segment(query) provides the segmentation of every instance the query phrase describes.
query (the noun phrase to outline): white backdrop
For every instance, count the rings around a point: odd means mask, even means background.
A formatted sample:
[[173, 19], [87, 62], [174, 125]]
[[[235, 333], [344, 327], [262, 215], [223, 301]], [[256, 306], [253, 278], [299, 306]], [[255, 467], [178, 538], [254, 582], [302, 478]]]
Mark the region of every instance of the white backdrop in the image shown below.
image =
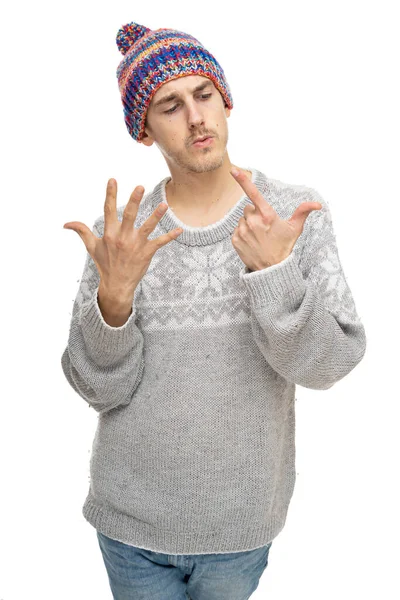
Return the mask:
[[114, 40], [120, 26], [132, 20], [151, 28], [171, 27], [194, 35], [221, 62], [235, 103], [229, 121], [229, 159], [242, 167], [253, 166], [272, 178], [313, 187], [329, 202], [342, 265], [367, 335], [367, 354], [353, 372], [326, 392], [297, 387], [296, 418], [297, 480], [285, 527], [272, 544], [268, 566], [252, 599], [351, 600], [399, 597], [399, 508], [398, 478], [400, 397], [398, 383], [399, 302], [396, 293], [399, 270], [399, 58], [400, 46], [394, 1], [311, 1], [247, 2], [241, 6], [206, 0], [138, 3], [71, 0], [67, 3], [19, 2], [1, 8], [0, 29], [2, 72], [1, 117], [2, 173], [1, 283], [2, 393], [0, 427], [1, 478], [0, 545], [0, 600], [110, 600], [112, 596], [94, 529], [80, 513], [89, 486], [89, 458], [98, 416], [68, 385], [61, 368], [61, 356], [67, 342], [73, 304], [87, 253], [78, 233], [63, 229], [64, 222], [79, 220], [90, 226], [103, 210], [107, 180], [112, 176], [118, 181], [118, 206], [126, 203], [136, 184], [148, 191], [170, 172], [156, 145], [149, 147], [135, 143], [126, 130], [115, 70], [122, 57]]

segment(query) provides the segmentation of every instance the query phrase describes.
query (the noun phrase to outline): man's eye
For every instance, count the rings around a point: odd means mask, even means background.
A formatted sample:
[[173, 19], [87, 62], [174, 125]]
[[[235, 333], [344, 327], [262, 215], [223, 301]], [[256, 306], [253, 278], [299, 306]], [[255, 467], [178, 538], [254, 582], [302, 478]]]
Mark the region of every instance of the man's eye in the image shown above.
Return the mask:
[[[163, 112], [167, 113], [173, 113], [177, 107], [177, 105], [174, 105], [172, 108], [166, 111]], [[206, 99], [208, 98], [213, 94], [211, 93], [207, 94], [204, 94], [199, 97]]]

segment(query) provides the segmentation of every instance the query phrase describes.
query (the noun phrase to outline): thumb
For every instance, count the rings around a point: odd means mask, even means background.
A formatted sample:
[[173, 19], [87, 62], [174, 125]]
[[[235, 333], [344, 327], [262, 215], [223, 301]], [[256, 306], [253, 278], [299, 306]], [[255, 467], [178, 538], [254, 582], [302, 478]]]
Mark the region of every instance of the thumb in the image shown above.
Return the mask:
[[84, 223], [78, 222], [68, 222], [63, 225], [63, 228], [72, 230], [76, 232], [80, 236], [84, 243], [87, 251], [93, 257], [95, 247], [97, 238], [94, 234]]
[[318, 202], [304, 202], [298, 206], [295, 210], [292, 216], [288, 221], [295, 225], [302, 233], [305, 222], [310, 213], [314, 210], [318, 210], [322, 209], [322, 204]]

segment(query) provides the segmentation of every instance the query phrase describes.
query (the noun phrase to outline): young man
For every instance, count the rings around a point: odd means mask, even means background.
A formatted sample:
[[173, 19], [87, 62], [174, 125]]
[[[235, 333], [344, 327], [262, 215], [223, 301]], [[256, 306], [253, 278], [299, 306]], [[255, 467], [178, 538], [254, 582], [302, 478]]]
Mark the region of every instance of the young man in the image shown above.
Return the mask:
[[114, 598], [245, 600], [253, 593], [267, 564], [272, 541], [283, 528], [295, 483], [295, 385], [318, 390], [328, 389], [354, 369], [365, 353], [366, 337], [340, 262], [328, 205], [314, 189], [271, 179], [255, 168], [244, 168], [234, 175], [227, 148], [231, 95], [222, 69], [211, 54], [193, 36], [167, 28], [153, 31], [131, 22], [118, 31], [117, 44], [124, 57], [117, 70], [127, 128], [134, 140], [149, 146], [156, 142], [171, 173], [144, 196], [143, 186], [136, 186], [127, 204], [118, 208], [116, 180], [108, 180], [104, 214], [96, 219], [92, 232], [84, 223], [72, 222], [64, 226], [80, 234], [88, 253], [72, 315], [68, 344], [62, 356], [62, 367], [69, 384], [99, 415], [90, 463], [91, 483], [82, 514], [96, 529]]

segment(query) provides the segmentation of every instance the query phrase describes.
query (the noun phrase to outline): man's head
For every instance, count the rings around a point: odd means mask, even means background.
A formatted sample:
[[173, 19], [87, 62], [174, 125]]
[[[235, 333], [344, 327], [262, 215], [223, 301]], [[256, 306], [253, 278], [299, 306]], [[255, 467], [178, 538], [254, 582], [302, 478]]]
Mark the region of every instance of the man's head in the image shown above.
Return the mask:
[[[138, 142], [142, 141], [147, 126], [147, 140], [157, 141], [162, 149], [166, 146], [166, 130], [161, 124], [165, 125], [165, 113], [162, 120], [155, 103], [162, 95], [175, 89], [181, 96], [180, 107], [184, 106], [184, 112], [187, 116], [187, 132], [179, 131], [186, 145], [196, 137], [208, 132], [207, 127], [216, 128], [217, 124], [203, 122], [199, 113], [195, 115], [194, 100], [197, 107], [204, 106], [197, 100], [199, 94], [193, 94], [192, 88], [200, 82], [211, 81], [213, 94], [209, 114], [215, 121], [217, 106], [219, 106], [219, 115], [223, 114], [229, 116], [225, 111], [224, 106], [230, 111], [233, 107], [232, 96], [222, 68], [211, 53], [194, 37], [183, 32], [171, 29], [160, 29], [153, 31], [139, 24], [132, 22], [120, 28], [116, 38], [117, 46], [124, 57], [117, 69], [117, 75], [124, 111], [124, 118], [129, 134]], [[175, 118], [181, 110], [177, 108]], [[172, 118], [172, 111], [167, 117]], [[150, 138], [151, 131], [154, 136]]]
[[[196, 172], [212, 171], [222, 165], [228, 140], [227, 118], [230, 114], [230, 109], [225, 106], [222, 96], [211, 80], [203, 76], [195, 75], [190, 75], [171, 80], [161, 86], [153, 96], [147, 111], [144, 134], [141, 141], [148, 147], [155, 142], [170, 167], [175, 165], [181, 168]], [[192, 143], [197, 139], [206, 136], [212, 137], [212, 141], [206, 146], [197, 146]]]

